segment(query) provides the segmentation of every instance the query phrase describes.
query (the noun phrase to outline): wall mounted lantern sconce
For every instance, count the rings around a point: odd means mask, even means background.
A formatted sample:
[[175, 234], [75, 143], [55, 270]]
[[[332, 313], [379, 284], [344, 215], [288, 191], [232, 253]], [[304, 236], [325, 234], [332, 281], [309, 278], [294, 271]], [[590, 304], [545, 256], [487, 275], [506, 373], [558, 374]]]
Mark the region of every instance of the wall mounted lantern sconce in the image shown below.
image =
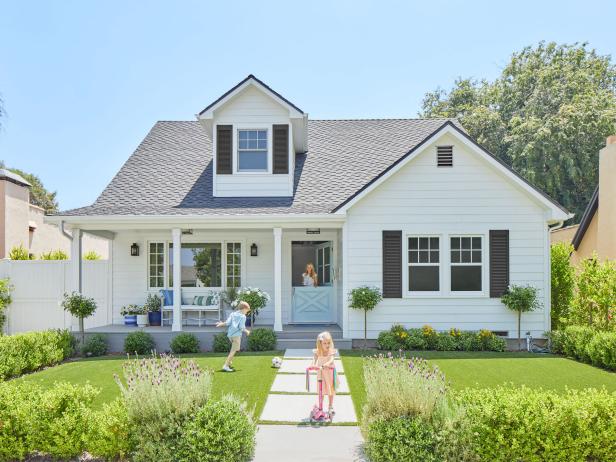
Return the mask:
[[133, 243], [130, 248], [130, 255], [133, 256], [139, 256], [139, 247], [137, 243]]
[[252, 244], [250, 247], [250, 254], [253, 258], [254, 257], [258, 256], [258, 248], [256, 244], [257, 243], [252, 243]]

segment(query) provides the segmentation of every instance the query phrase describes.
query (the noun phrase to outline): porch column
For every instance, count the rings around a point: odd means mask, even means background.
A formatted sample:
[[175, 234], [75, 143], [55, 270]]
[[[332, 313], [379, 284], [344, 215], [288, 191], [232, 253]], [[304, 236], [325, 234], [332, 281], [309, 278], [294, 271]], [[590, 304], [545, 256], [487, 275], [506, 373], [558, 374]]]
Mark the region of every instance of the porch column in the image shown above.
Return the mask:
[[173, 308], [172, 331], [182, 331], [181, 297], [181, 228], [174, 228], [172, 231], [173, 257]]
[[274, 242], [274, 330], [280, 332], [283, 330], [282, 323], [282, 248], [282, 228], [273, 228]]
[[348, 239], [348, 226], [346, 221], [344, 221], [342, 229], [342, 257], [340, 274], [342, 281], [342, 322], [343, 338], [348, 339], [349, 338], [349, 317], [348, 294], [349, 290], [348, 283]]
[[[71, 291], [82, 293], [83, 284], [82, 277], [83, 272], [82, 271], [82, 230], [78, 228], [72, 228], [71, 255], [70, 263], [71, 279]], [[75, 331], [79, 329], [78, 319], [72, 316], [67, 312], [65, 312], [65, 326], [71, 326], [71, 330]]]

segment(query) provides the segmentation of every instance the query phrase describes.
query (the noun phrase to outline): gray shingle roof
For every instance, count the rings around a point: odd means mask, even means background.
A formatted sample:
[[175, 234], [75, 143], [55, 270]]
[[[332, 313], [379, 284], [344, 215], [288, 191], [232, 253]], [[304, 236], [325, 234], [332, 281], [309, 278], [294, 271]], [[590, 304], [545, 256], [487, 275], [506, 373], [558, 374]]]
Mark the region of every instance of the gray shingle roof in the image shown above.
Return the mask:
[[296, 156], [294, 197], [217, 198], [212, 196], [212, 145], [210, 136], [197, 121], [164, 121], [156, 123], [149, 133], [95, 202], [90, 206], [64, 211], [57, 214], [68, 216], [95, 215], [229, 215], [296, 213], [329, 213], [395, 162], [445, 123], [447, 119], [374, 119], [370, 120], [309, 120], [308, 125], [308, 152]]

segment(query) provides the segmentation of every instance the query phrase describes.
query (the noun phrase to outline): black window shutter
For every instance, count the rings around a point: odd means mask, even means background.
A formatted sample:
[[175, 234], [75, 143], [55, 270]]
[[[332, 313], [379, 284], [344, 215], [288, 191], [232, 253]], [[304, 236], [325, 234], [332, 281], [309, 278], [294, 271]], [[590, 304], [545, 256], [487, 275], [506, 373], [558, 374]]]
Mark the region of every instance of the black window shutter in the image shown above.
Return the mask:
[[232, 147], [232, 125], [217, 125], [216, 150], [216, 170], [217, 174], [232, 174], [232, 160], [233, 156]]
[[285, 124], [286, 125], [273, 125], [273, 174], [289, 174], [289, 126]]
[[490, 230], [489, 234], [490, 256], [490, 297], [495, 298], [501, 297], [506, 291], [509, 285], [510, 272], [509, 269], [509, 230]]
[[383, 298], [402, 298], [402, 231], [382, 231], [382, 264]]

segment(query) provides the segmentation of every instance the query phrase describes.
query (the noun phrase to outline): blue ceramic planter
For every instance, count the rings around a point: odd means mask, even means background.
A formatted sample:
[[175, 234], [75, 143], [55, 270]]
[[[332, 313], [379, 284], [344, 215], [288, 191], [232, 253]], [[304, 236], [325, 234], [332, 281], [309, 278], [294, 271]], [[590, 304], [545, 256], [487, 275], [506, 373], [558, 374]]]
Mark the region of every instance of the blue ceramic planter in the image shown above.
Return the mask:
[[148, 317], [149, 325], [152, 326], [160, 326], [161, 324], [161, 312], [159, 311], [157, 312], [150, 312], [148, 313]]
[[137, 326], [137, 315], [125, 315], [124, 318], [124, 324], [128, 326]]

